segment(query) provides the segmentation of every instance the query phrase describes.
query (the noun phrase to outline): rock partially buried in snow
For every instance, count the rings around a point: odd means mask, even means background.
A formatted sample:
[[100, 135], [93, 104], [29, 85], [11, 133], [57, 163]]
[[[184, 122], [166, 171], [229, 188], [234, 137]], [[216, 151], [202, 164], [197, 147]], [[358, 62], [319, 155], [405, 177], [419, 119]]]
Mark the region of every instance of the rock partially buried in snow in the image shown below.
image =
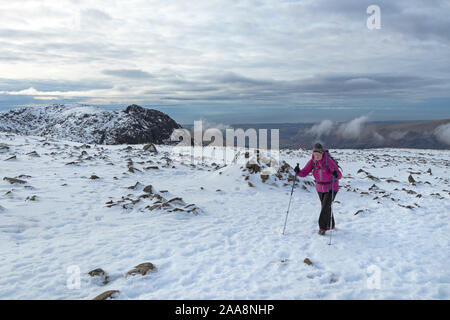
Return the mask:
[[412, 176], [413, 175], [409, 175], [408, 179], [409, 183], [414, 184], [415, 184], [416, 181], [415, 180]]
[[148, 151], [154, 153], [158, 153], [156, 148], [154, 144], [152, 143], [148, 143], [150, 144], [146, 144], [143, 148], [144, 151]]
[[105, 286], [108, 282], [109, 284], [109, 276], [103, 269], [99, 268], [93, 270], [88, 273], [91, 277], [100, 277], [102, 280], [102, 282]]
[[131, 270], [127, 272], [126, 276], [133, 276], [138, 274], [143, 275], [145, 275], [150, 272], [154, 272], [156, 271], [156, 267], [151, 263], [149, 262], [145, 262], [147, 263], [142, 263], [136, 266]]
[[153, 193], [153, 189], [152, 185], [148, 185], [142, 190], [145, 192], [151, 194]]
[[4, 177], [3, 180], [7, 181], [11, 184], [25, 184], [28, 183], [24, 180], [16, 179], [17, 178]]
[[100, 179], [97, 175], [91, 175], [91, 177], [89, 179], [93, 180]]
[[121, 292], [117, 290], [109, 290], [107, 291], [106, 291], [92, 299], [93, 300], [107, 300], [108, 298], [112, 299], [116, 297]]
[[309, 258], [305, 258], [304, 261], [304, 263], [311, 266], [312, 264], [313, 266], [313, 264]]

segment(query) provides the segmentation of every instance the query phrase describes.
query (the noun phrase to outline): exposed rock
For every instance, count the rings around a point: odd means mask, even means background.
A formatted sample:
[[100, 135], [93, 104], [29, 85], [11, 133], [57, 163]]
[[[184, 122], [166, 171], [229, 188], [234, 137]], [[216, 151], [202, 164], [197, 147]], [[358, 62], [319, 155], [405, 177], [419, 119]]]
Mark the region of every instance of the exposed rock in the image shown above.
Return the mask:
[[93, 180], [100, 179], [97, 175], [91, 175], [91, 177], [89, 179]]
[[269, 176], [268, 174], [261, 174], [261, 176], [262, 182], [266, 182], [268, 180]]
[[131, 270], [127, 272], [126, 276], [133, 276], [138, 274], [142, 275], [146, 275], [149, 272], [155, 272], [156, 270], [156, 268], [152, 263], [148, 262], [146, 263], [142, 263], [136, 266]]
[[398, 183], [400, 182], [394, 179], [387, 179], [386, 182], [391, 183]]
[[251, 172], [249, 173], [257, 173], [261, 171], [261, 167], [256, 163], [253, 163], [249, 162], [246, 164], [246, 168]]
[[412, 176], [411, 173], [408, 178], [408, 180], [411, 184], [415, 184], [416, 181], [415, 180]]
[[129, 167], [128, 170], [129, 172], [133, 173], [137, 172], [135, 171], [142, 172], [140, 170], [133, 167]]
[[10, 150], [8, 149], [10, 149], [8, 145], [3, 143], [0, 143], [0, 152], [5, 152]]
[[14, 155], [4, 160], [5, 161], [13, 160], [17, 159], [16, 155]]
[[99, 268], [93, 270], [88, 273], [91, 277], [100, 277], [102, 280], [102, 282], [105, 286], [108, 282], [109, 284], [109, 276], [103, 269]]
[[148, 143], [150, 144], [146, 144], [143, 148], [144, 151], [148, 151], [154, 153], [158, 153], [156, 148], [154, 144], [152, 143]]
[[145, 192], [151, 194], [153, 193], [153, 189], [152, 185], [148, 185], [142, 190]]
[[254, 186], [249, 180], [248, 185], [250, 187], [254, 187]]
[[358, 215], [358, 214], [363, 212], [365, 211], [361, 209], [357, 211], [354, 215]]
[[309, 258], [305, 258], [304, 261], [304, 263], [311, 266], [312, 264], [313, 266], [313, 264]]
[[11, 184], [25, 184], [28, 183], [24, 180], [16, 179], [17, 178], [4, 177], [3, 180], [7, 181]]
[[432, 175], [432, 171], [430, 167], [427, 172], [428, 173], [430, 174], [428, 175]]
[[31, 196], [28, 196], [26, 199], [26, 201], [36, 201], [37, 200], [37, 196], [35, 195]]
[[32, 151], [32, 152], [26, 154], [26, 155], [34, 157], [40, 157], [40, 156], [36, 151]]
[[147, 166], [149, 167], [145, 167], [144, 170], [152, 170], [150, 169], [156, 170], [160, 168], [157, 166]]
[[108, 298], [112, 298], [111, 299], [117, 296], [120, 292], [121, 291], [115, 290], [108, 290], [99, 295], [92, 299], [95, 300], [107, 300]]
[[139, 182], [135, 182], [137, 183], [133, 186], [128, 187], [127, 189], [135, 190], [135, 189], [141, 185]]

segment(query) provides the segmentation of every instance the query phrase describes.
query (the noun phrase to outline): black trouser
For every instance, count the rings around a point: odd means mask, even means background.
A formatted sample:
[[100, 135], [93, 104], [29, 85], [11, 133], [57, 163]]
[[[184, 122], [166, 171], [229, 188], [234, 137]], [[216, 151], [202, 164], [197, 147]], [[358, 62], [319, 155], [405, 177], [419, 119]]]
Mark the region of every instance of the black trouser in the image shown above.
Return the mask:
[[[319, 218], [319, 225], [320, 229], [326, 230], [330, 229], [330, 224], [331, 206], [333, 197], [332, 195], [332, 191], [328, 191], [330, 192], [321, 193], [323, 192], [318, 192], [319, 197], [321, 202], [321, 210]], [[335, 226], [334, 215], [333, 215], [331, 225], [333, 229]], [[334, 198], [336, 197], [337, 191], [334, 191]]]

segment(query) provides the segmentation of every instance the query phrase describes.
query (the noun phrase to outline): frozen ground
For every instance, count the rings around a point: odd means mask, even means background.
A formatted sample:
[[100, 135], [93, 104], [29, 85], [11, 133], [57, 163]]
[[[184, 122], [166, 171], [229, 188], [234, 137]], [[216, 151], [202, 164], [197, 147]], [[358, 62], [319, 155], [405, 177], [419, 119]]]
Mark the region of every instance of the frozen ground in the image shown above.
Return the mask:
[[[344, 174], [334, 208], [337, 229], [332, 235], [332, 246], [328, 245], [330, 236], [322, 237], [317, 234], [317, 222], [320, 205], [310, 178], [300, 180], [295, 189], [285, 235], [281, 235], [292, 183], [272, 177], [263, 183], [259, 174], [250, 174], [238, 164], [222, 167], [211, 162], [195, 165], [177, 158], [169, 146], [156, 146], [159, 154], [143, 151], [143, 145], [97, 146], [0, 133], [1, 176], [25, 180], [25, 184], [0, 181], [0, 299], [90, 299], [107, 290], [120, 290], [117, 299], [450, 299], [449, 242], [450, 185], [449, 178], [450, 151], [416, 150], [337, 150], [332, 153], [338, 159]], [[303, 166], [310, 157], [309, 151], [282, 151], [281, 158], [294, 166], [297, 161]], [[126, 272], [142, 262], [152, 262], [158, 270], [143, 276], [124, 277]], [[89, 276], [87, 272], [100, 267], [109, 274], [110, 282], [105, 285]], [[148, 184], [160, 198], [142, 197]], [[173, 206], [159, 207], [154, 205], [170, 200]], [[77, 267], [80, 271], [80, 286], [76, 285]], [[410, 175], [417, 181], [414, 185], [407, 180]], [[310, 259], [314, 265], [305, 265], [304, 258]], [[90, 179], [94, 174], [100, 179]]]

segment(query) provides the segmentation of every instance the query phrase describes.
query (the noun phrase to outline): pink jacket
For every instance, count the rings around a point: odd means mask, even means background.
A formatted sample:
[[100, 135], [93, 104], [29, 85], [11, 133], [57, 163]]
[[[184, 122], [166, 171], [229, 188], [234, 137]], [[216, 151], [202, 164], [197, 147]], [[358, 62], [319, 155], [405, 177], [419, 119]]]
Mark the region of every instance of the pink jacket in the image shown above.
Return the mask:
[[[328, 168], [326, 168], [326, 162], [327, 154], [325, 150], [322, 159], [319, 161], [314, 161], [314, 157], [311, 158], [306, 165], [296, 176], [305, 177], [312, 171], [316, 182], [316, 188], [317, 192], [327, 192], [332, 190], [332, 183], [333, 177], [332, 173], [334, 169], [338, 174], [337, 180], [335, 177], [334, 189], [335, 191], [339, 190], [339, 184], [338, 180], [342, 178], [342, 174], [334, 161], [330, 158], [328, 158]], [[313, 161], [314, 163], [314, 171], [313, 168]], [[317, 182], [327, 183], [323, 184]]]

